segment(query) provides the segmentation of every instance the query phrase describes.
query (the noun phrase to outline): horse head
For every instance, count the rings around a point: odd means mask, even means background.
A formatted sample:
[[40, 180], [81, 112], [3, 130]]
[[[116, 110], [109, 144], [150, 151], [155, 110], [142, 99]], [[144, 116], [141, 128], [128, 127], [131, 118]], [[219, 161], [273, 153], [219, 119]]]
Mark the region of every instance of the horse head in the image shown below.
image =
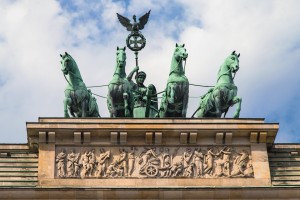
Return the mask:
[[187, 59], [188, 55], [184, 46], [186, 45], [182, 44], [184, 45], [178, 45], [176, 42], [176, 46], [173, 55], [171, 64], [170, 73], [169, 75], [173, 74], [177, 74], [177, 75], [181, 76], [185, 74], [185, 69], [183, 68], [182, 61], [185, 61]]
[[175, 58], [177, 62], [179, 62], [183, 60], [187, 60], [186, 59], [188, 56], [188, 52], [187, 54], [185, 47], [184, 49], [185, 44], [181, 45], [178, 45], [176, 42], [176, 46], [174, 54], [174, 58]]
[[74, 60], [66, 51], [65, 54], [61, 55], [60, 53], [60, 55], [62, 59], [60, 62], [61, 62], [61, 69], [64, 74], [64, 75], [68, 75], [69, 73], [70, 70], [71, 72], [74, 62]]
[[122, 68], [124, 68], [126, 65], [126, 52], [125, 54], [126, 47], [122, 48], [117, 47], [116, 57], [117, 67]]
[[240, 54], [236, 54], [235, 51], [233, 51], [230, 56], [228, 56], [225, 62], [226, 62], [226, 65], [228, 68], [232, 73], [236, 73], [239, 69], [239, 58]]

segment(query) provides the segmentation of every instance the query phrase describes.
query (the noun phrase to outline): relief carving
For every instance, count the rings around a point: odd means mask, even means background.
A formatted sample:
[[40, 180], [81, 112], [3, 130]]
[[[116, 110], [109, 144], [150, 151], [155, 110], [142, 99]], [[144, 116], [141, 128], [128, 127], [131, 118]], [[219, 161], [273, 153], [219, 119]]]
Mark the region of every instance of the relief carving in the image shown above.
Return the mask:
[[67, 177], [75, 177], [79, 175], [79, 170], [80, 166], [78, 162], [79, 162], [79, 157], [80, 153], [75, 153], [74, 150], [70, 150], [72, 151], [67, 155]]
[[108, 164], [108, 160], [110, 157], [110, 151], [106, 151], [102, 148], [101, 150], [100, 148], [100, 154], [98, 159], [97, 157], [97, 169], [95, 175], [97, 177], [106, 177], [106, 172]]
[[57, 176], [60, 177], [65, 177], [65, 159], [66, 155], [62, 150], [56, 157], [56, 161], [57, 165], [56, 163], [57, 171]]
[[[158, 148], [154, 147], [109, 147], [93, 148], [77, 147], [69, 148], [57, 147], [56, 162], [56, 178], [120, 178], [124, 177], [143, 178], [169, 178], [173, 177], [194, 178], [215, 178], [254, 177], [254, 173], [252, 164], [252, 160], [249, 147], [224, 147], [217, 146], [213, 147], [162, 147]], [[70, 151], [66, 156], [66, 150]]]

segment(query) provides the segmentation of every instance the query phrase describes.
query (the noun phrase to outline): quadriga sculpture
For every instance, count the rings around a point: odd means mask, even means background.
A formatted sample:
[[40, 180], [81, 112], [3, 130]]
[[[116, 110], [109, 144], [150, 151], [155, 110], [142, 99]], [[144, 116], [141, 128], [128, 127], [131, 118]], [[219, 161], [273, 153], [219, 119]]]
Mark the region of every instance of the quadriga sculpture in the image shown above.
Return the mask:
[[64, 55], [60, 55], [62, 59], [61, 61], [62, 71], [68, 84], [65, 89], [64, 110], [64, 117], [70, 117], [70, 115], [74, 117], [100, 117], [96, 100], [92, 95], [91, 91], [87, 89], [86, 85], [84, 83], [77, 65], [74, 59], [66, 51]]
[[159, 116], [162, 117], [186, 117], [187, 108], [188, 104], [189, 86], [189, 82], [186, 76], [185, 77], [185, 72], [183, 66], [183, 61], [185, 61], [188, 56], [186, 50], [183, 45], [178, 45], [176, 42], [176, 47], [172, 58], [171, 67], [168, 80], [167, 82], [167, 86], [162, 98]]
[[125, 70], [126, 64], [126, 52], [125, 54], [126, 47], [122, 48], [117, 47], [116, 60], [115, 72], [114, 73], [113, 78], [110, 82], [108, 87], [107, 104], [110, 113], [110, 117], [131, 117], [132, 115], [132, 100], [131, 85], [127, 79]]
[[238, 118], [240, 114], [242, 98], [237, 96], [237, 88], [234, 82], [234, 78], [233, 74], [237, 72], [239, 68], [239, 58], [240, 54], [237, 55], [234, 50], [226, 59], [224, 63], [221, 66], [218, 73], [217, 83], [215, 87], [211, 89], [204, 95], [201, 98], [199, 107], [194, 114], [199, 118], [206, 117], [221, 117], [222, 113], [224, 113], [224, 118], [229, 108], [235, 104], [238, 104], [233, 118]]

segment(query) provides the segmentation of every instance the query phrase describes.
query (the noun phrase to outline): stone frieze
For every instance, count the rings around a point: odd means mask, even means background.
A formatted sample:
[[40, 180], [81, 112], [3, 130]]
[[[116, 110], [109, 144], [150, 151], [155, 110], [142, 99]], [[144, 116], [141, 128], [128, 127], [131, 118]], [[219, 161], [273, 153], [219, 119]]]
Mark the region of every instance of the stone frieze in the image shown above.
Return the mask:
[[252, 165], [252, 160], [249, 147], [214, 146], [204, 147], [170, 147], [136, 146], [134, 147], [56, 147], [55, 174], [55, 178], [147, 178], [233, 178], [237, 177], [244, 178], [254, 178], [254, 173]]

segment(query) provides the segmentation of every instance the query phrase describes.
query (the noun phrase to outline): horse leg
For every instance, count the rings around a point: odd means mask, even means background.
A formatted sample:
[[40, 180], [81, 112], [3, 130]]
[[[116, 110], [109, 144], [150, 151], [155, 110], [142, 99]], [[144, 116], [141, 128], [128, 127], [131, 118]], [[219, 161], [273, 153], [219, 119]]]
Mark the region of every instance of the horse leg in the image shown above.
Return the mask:
[[161, 104], [160, 107], [159, 112], [159, 116], [160, 118], [164, 118], [166, 114], [167, 109], [167, 105], [166, 94], [168, 92], [165, 91], [162, 96]]
[[237, 96], [236, 95], [233, 99], [233, 104], [232, 105], [236, 104], [237, 102], [237, 107], [235, 113], [234, 114], [234, 118], [239, 118], [240, 113], [241, 109], [242, 98]]
[[63, 99], [64, 107], [64, 116], [65, 118], [69, 118], [70, 117], [68, 111], [68, 107], [70, 107], [72, 102], [71, 98], [67, 97], [65, 97], [64, 101]]
[[175, 85], [171, 83], [169, 84], [168, 85], [167, 91], [169, 91], [169, 100], [168, 101], [173, 104], [175, 101], [175, 88], [174, 90], [175, 86]]
[[113, 97], [117, 96], [115, 95], [115, 91], [118, 91], [118, 89], [116, 85], [111, 84], [108, 86], [109, 90], [108, 89], [107, 103], [108, 109], [110, 113], [110, 117], [113, 118], [117, 117], [117, 113], [115, 105], [114, 99]]
[[182, 116], [180, 116], [185, 118], [186, 117], [188, 102], [189, 89], [189, 85], [184, 85], [180, 87], [184, 87], [182, 88], [185, 89], [180, 91], [184, 92], [183, 103], [182, 112]]
[[81, 103], [82, 106], [81, 117], [87, 117], [87, 102], [84, 98], [82, 101], [82, 105]]
[[214, 113], [217, 118], [220, 118], [222, 114], [221, 103], [221, 96], [222, 90], [218, 89], [214, 90], [212, 94], [214, 96], [212, 96], [214, 100], [215, 112], [216, 113]]
[[219, 95], [217, 96], [215, 96], [214, 100], [215, 98], [215, 105], [216, 113], [215, 111], [216, 117], [220, 118], [222, 114], [221, 109], [221, 99]]
[[128, 100], [128, 93], [124, 92], [126, 93], [123, 93], [124, 105], [124, 113], [125, 111], [124, 115], [125, 113], [125, 117], [130, 117], [130, 114]]
[[116, 117], [115, 114], [113, 105], [113, 101], [110, 95], [108, 95], [107, 99], [107, 103], [108, 109], [110, 113], [110, 118], [112, 118]]

